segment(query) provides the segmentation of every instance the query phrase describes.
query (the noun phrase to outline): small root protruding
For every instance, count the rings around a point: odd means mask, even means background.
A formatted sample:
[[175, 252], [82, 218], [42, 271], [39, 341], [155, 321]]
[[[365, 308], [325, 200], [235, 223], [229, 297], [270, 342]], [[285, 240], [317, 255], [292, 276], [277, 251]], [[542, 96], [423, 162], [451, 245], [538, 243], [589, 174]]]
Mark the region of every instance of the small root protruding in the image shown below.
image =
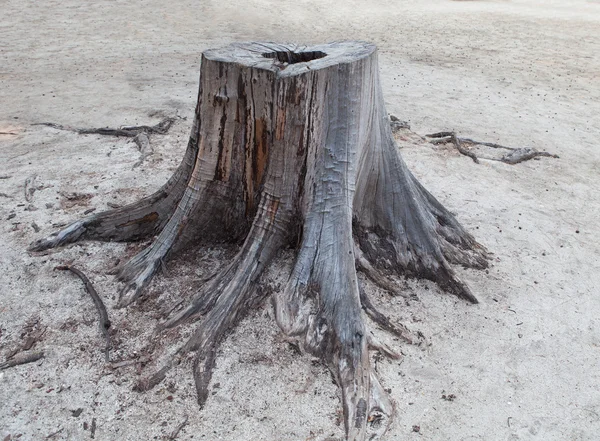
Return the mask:
[[361, 305], [366, 314], [377, 324], [383, 329], [400, 338], [410, 344], [414, 344], [413, 340], [410, 336], [410, 331], [402, 325], [397, 326], [392, 323], [388, 317], [375, 308], [368, 296], [362, 288], [360, 294]]
[[137, 382], [134, 386], [132, 390], [138, 392], [145, 392], [152, 389], [163, 381], [170, 369], [176, 365], [180, 363], [180, 355], [178, 351], [169, 362], [168, 362], [159, 370], [152, 375], [148, 377], [142, 379]]
[[266, 293], [258, 288], [258, 281], [264, 269], [271, 261], [284, 242], [284, 232], [278, 225], [278, 201], [266, 194], [259, 207], [252, 226], [245, 241], [237, 255], [227, 267], [207, 283], [188, 307], [158, 326], [158, 332], [177, 326], [187, 320], [199, 315], [204, 316], [194, 333], [165, 366], [152, 376], [139, 383], [137, 390], [146, 390], [161, 382], [169, 371], [186, 353], [193, 352], [197, 353], [194, 363], [194, 372], [199, 404], [203, 404], [208, 396], [208, 389], [216, 354], [216, 349], [226, 333], [246, 312], [263, 299]]
[[184, 420], [176, 427], [172, 433], [168, 438], [168, 440], [175, 440], [178, 436], [180, 432], [188, 423], [188, 419], [189, 419], [188, 415], [185, 415]]
[[153, 149], [150, 143], [150, 140], [147, 132], [141, 132], [133, 138], [133, 140], [137, 146], [140, 152], [140, 159], [134, 164], [132, 168], [136, 168], [142, 164], [146, 158], [153, 154]]
[[541, 157], [546, 157], [559, 158], [559, 156], [545, 151], [538, 151], [532, 148], [526, 148], [522, 148], [516, 149], [504, 155], [500, 159], [492, 158], [488, 158], [491, 160], [498, 160], [505, 163], [512, 165], [520, 163], [531, 159], [535, 159]]
[[164, 256], [157, 256], [151, 246], [135, 256], [121, 268], [117, 276], [118, 280], [125, 283], [119, 293], [119, 299], [116, 307], [121, 308], [125, 307], [133, 303], [142, 295], [143, 291], [162, 264]]
[[356, 264], [356, 268], [360, 271], [377, 286], [391, 294], [406, 298], [410, 297], [408, 293], [402, 290], [390, 280], [380, 271], [373, 266], [364, 255], [357, 244], [355, 243], [354, 249]]
[[195, 359], [193, 368], [195, 384], [197, 393], [197, 401], [200, 407], [203, 408], [209, 395], [208, 387], [212, 376], [212, 372], [215, 366], [216, 350], [214, 345], [212, 345], [201, 353], [198, 353]]
[[440, 132], [436, 133], [430, 134], [424, 136], [434, 139], [433, 143], [452, 142], [458, 151], [462, 154], [471, 158], [475, 163], [479, 163], [477, 156], [469, 150], [463, 147], [460, 139], [456, 136], [455, 132]]
[[390, 125], [392, 133], [396, 133], [403, 129], [410, 129], [410, 123], [407, 121], [400, 120], [399, 118], [394, 115], [389, 114], [390, 121]]
[[32, 175], [25, 180], [24, 190], [25, 200], [28, 202], [32, 202], [34, 193], [37, 189], [35, 186], [35, 182], [37, 175]]
[[461, 280], [447, 262], [444, 261], [443, 264], [434, 275], [433, 280], [444, 290], [454, 294], [457, 296], [466, 300], [473, 304], [478, 304], [479, 302], [466, 283]]
[[391, 359], [396, 360], [400, 359], [401, 355], [389, 347], [389, 346], [375, 338], [373, 335], [368, 335], [368, 346], [369, 350], [376, 351], [382, 354]]

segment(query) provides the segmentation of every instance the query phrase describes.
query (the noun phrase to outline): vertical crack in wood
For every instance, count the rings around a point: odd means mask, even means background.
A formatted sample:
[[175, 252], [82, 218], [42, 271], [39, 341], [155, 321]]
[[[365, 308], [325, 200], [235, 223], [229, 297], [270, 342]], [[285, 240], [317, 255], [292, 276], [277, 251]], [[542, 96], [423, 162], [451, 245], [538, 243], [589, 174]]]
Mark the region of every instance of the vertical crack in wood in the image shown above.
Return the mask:
[[[194, 370], [199, 402], [205, 402], [219, 342], [247, 311], [267, 295], [260, 276], [281, 248], [293, 243], [297, 246], [295, 262], [284, 289], [273, 293], [276, 319], [281, 329], [329, 367], [341, 391], [347, 441], [382, 438], [390, 423], [395, 409], [370, 364], [369, 348], [381, 348], [391, 354], [369, 334], [362, 310], [382, 327], [401, 336], [404, 328], [394, 325], [359, 292], [357, 266], [381, 286], [394, 289], [387, 276], [401, 275], [432, 279], [441, 287], [473, 302], [475, 298], [448, 262], [481, 269], [488, 263], [485, 251], [438, 201], [419, 184], [400, 157], [391, 133], [380, 83], [375, 45], [359, 42], [338, 42], [297, 51], [270, 43], [243, 43], [203, 53], [196, 116], [186, 155], [175, 175], [154, 195], [124, 209], [82, 219], [46, 239], [33, 244], [32, 249], [50, 248], [85, 238], [128, 240], [159, 232], [153, 244], [126, 263], [119, 275], [124, 284], [118, 306], [134, 302], [172, 252], [188, 243], [229, 241], [242, 244], [235, 259], [201, 287], [189, 305], [162, 324], [160, 329], [177, 326], [185, 321], [197, 320], [195, 333], [157, 373], [138, 384], [144, 391], [161, 382], [188, 351], [196, 351]], [[277, 56], [262, 57], [285, 49], [286, 61]], [[311, 57], [319, 51], [327, 56]]]

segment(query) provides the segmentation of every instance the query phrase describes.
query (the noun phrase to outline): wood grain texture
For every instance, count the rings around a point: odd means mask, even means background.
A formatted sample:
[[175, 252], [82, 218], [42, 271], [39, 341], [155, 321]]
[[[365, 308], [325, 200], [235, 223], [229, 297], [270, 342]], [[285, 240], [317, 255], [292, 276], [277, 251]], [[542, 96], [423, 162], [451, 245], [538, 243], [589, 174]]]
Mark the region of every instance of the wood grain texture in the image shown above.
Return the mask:
[[371, 367], [369, 350], [383, 346], [372, 343], [363, 315], [363, 306], [376, 322], [396, 333], [403, 331], [374, 308], [364, 293], [361, 299], [356, 268], [363, 269], [370, 279], [393, 291], [386, 276], [392, 273], [433, 280], [445, 290], [475, 303], [477, 299], [453, 271], [451, 263], [483, 269], [487, 264], [486, 252], [456, 220], [409, 172], [394, 143], [380, 85], [376, 46], [363, 42], [341, 42], [307, 47], [269, 43], [240, 43], [203, 53], [197, 108], [188, 150], [179, 170], [158, 193], [131, 206], [90, 216], [33, 245], [38, 250], [82, 239], [128, 240], [159, 233], [151, 246], [126, 263], [118, 277], [125, 283], [118, 306], [126, 306], [136, 300], [169, 254], [193, 242], [229, 240], [241, 244], [239, 252], [226, 268], [205, 284], [189, 305], [162, 324], [163, 330], [202, 317], [193, 336], [177, 350], [174, 359], [138, 387], [145, 390], [157, 384], [187, 351], [196, 351], [194, 371], [200, 404], [206, 400], [217, 344], [242, 315], [268, 292], [261, 288], [260, 276], [282, 247], [296, 246], [297, 257], [285, 288], [273, 294], [277, 323], [286, 334], [328, 366], [341, 390], [347, 440], [378, 439], [385, 433], [393, 415], [393, 406]]

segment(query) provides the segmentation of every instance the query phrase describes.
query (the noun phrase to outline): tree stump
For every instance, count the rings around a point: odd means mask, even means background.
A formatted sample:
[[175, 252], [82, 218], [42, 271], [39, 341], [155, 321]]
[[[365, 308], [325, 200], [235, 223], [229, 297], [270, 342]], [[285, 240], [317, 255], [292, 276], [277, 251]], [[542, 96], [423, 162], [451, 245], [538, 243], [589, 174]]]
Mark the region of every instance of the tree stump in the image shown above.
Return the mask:
[[[487, 264], [486, 252], [409, 172], [393, 139], [380, 85], [376, 46], [362, 42], [342, 42], [308, 47], [267, 43], [245, 43], [203, 52], [199, 95], [187, 151], [176, 173], [158, 192], [132, 205], [102, 213], [91, 215], [32, 245], [32, 250], [41, 250], [84, 239], [109, 240], [134, 240], [158, 234], [152, 245], [129, 261], [122, 269], [118, 278], [125, 283], [117, 306], [124, 307], [136, 300], [170, 253], [190, 243], [232, 241], [241, 243], [239, 252], [226, 268], [203, 286], [191, 304], [161, 325], [165, 329], [201, 317], [195, 334], [175, 355], [196, 350], [195, 376], [200, 404], [206, 400], [216, 345], [260, 294], [261, 273], [283, 247], [296, 248], [295, 264], [284, 289], [273, 294], [277, 323], [287, 335], [298, 340], [303, 348], [326, 362], [341, 390], [346, 433], [349, 440], [373, 439], [385, 432], [394, 408], [370, 367], [369, 349], [380, 347], [371, 339], [362, 314], [362, 308], [380, 325], [393, 329], [359, 288], [357, 268], [375, 283], [392, 290], [386, 276], [391, 273], [433, 280], [446, 291], [476, 303], [470, 289], [455, 275], [450, 263], [483, 269]], [[147, 389], [163, 379], [168, 365], [138, 388]]]

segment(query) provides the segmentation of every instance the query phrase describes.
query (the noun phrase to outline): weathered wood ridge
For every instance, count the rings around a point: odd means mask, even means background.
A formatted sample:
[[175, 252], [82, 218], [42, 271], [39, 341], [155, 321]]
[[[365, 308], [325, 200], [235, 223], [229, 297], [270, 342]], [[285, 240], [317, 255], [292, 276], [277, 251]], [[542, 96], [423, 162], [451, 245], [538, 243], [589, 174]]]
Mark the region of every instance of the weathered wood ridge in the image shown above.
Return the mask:
[[[361, 308], [386, 329], [397, 330], [360, 291], [356, 269], [363, 271], [373, 281], [391, 290], [386, 274], [392, 273], [430, 279], [447, 291], [476, 303], [468, 287], [453, 273], [450, 263], [483, 269], [487, 264], [485, 251], [414, 177], [401, 159], [391, 133], [380, 86], [376, 46], [362, 42], [343, 42], [309, 47], [263, 43], [237, 44], [203, 53], [197, 108], [187, 151], [178, 171], [158, 192], [134, 204], [81, 219], [57, 233], [32, 245], [36, 251], [84, 239], [109, 240], [134, 240], [158, 234], [152, 245], [123, 266], [119, 278], [125, 283], [118, 305], [124, 307], [137, 299], [170, 252], [193, 242], [235, 241], [243, 244], [230, 265], [203, 286], [193, 302], [162, 325], [164, 329], [201, 316], [197, 331], [177, 355], [196, 350], [195, 375], [200, 403], [204, 403], [217, 343], [260, 293], [261, 274], [281, 248], [291, 246], [297, 249], [296, 263], [284, 289], [273, 294], [277, 322], [286, 334], [297, 339], [306, 350], [320, 357], [330, 368], [341, 390], [348, 440], [372, 439], [385, 432], [394, 408], [370, 367], [369, 349], [378, 348], [366, 327]], [[163, 380], [169, 365], [138, 388], [145, 389]]]

